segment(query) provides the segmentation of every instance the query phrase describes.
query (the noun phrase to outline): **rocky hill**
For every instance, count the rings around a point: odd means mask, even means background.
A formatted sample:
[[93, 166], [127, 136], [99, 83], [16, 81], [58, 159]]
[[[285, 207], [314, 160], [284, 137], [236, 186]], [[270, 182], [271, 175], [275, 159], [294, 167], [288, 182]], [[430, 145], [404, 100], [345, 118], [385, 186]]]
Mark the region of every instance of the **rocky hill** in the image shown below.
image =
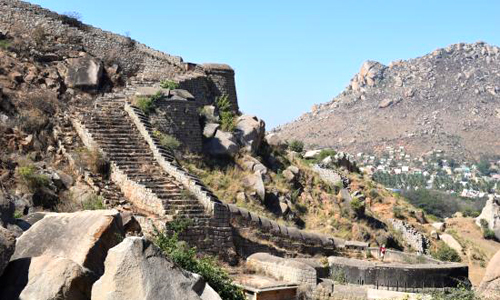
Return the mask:
[[287, 140], [295, 139], [303, 141], [311, 147], [332, 147], [350, 152], [375, 152], [388, 146], [405, 146], [408, 152], [414, 155], [418, 155], [433, 149], [441, 149], [457, 158], [476, 158], [482, 155], [500, 155], [500, 48], [481, 42], [471, 44], [460, 43], [443, 48], [421, 57], [404, 61], [394, 61], [387, 66], [374, 61], [366, 61], [344, 91], [329, 102], [313, 106], [312, 111], [304, 114], [296, 120], [275, 129], [279, 136]]

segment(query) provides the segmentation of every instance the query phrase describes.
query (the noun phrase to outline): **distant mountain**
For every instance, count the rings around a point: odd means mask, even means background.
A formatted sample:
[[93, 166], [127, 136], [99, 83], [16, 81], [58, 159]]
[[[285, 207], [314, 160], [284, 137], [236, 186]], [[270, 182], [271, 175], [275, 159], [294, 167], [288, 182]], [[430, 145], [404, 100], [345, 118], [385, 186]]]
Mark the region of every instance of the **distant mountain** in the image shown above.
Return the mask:
[[500, 48], [481, 42], [471, 44], [456, 44], [433, 52], [422, 57], [405, 61], [396, 61], [387, 66], [374, 61], [368, 61], [363, 64], [359, 73], [354, 76], [347, 88], [330, 102], [313, 106], [312, 111], [304, 114], [295, 121], [278, 127], [273, 131], [286, 140], [296, 139], [304, 141], [309, 147], [332, 147], [351, 152], [372, 152], [376, 153], [387, 146], [403, 145], [410, 154], [417, 155], [435, 149], [440, 149], [457, 158], [477, 158], [483, 155], [500, 155]]

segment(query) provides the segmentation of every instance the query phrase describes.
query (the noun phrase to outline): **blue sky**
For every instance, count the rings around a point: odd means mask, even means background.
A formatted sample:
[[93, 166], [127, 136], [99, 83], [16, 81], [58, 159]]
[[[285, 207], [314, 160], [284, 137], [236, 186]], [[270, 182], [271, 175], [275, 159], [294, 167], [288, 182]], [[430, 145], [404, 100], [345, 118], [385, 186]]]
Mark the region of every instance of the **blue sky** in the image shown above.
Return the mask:
[[461, 0], [445, 1], [411, 1], [355, 0], [331, 1], [257, 0], [247, 1], [187, 0], [165, 1], [93, 0], [32, 0], [29, 1], [58, 12], [78, 11], [84, 22], [108, 30], [122, 34], [129, 32], [131, 37], [154, 48], [183, 57], [185, 61], [200, 63], [207, 62], [222, 62], [231, 65], [236, 70], [236, 81], [240, 107], [244, 113], [254, 114], [266, 120], [268, 129], [292, 120], [311, 108], [313, 104], [329, 101], [344, 89], [365, 60], [375, 60], [387, 64], [393, 60], [413, 58], [454, 43], [483, 41], [500, 46], [500, 1]]

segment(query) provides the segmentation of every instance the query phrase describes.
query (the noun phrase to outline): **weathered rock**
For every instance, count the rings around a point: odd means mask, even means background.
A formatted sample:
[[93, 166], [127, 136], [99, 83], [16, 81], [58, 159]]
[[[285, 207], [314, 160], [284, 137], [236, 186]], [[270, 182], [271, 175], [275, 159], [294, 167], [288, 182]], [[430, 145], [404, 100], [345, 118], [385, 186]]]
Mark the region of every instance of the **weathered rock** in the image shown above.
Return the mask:
[[426, 224], [427, 222], [425, 215], [426, 214], [422, 211], [415, 211], [415, 217], [418, 222], [422, 224]]
[[436, 223], [432, 223], [432, 227], [433, 227], [437, 230], [441, 232], [444, 232], [446, 228], [446, 223], [442, 222], [434, 222]]
[[282, 172], [284, 173], [282, 173], [285, 178], [288, 182], [293, 182], [295, 179], [295, 174], [289, 170], [287, 169]]
[[386, 99], [382, 100], [379, 104], [379, 108], [385, 108], [389, 106], [394, 103], [393, 99]]
[[265, 198], [265, 188], [262, 177], [261, 172], [260, 174], [257, 170], [254, 174], [247, 175], [243, 180], [243, 185], [248, 188], [257, 193], [258, 196], [263, 202]]
[[265, 136], [266, 142], [273, 147], [284, 148], [286, 147], [286, 143], [282, 142], [284, 141], [276, 134], [272, 133]]
[[98, 277], [94, 274], [68, 258], [43, 255], [37, 257], [16, 259], [10, 262], [2, 277], [0, 277], [0, 299], [28, 299], [47, 300], [64, 299], [71, 300], [90, 299], [92, 284]]
[[32, 198], [34, 206], [38, 206], [42, 207], [46, 209], [54, 209], [59, 201], [59, 197], [53, 191], [49, 189], [44, 187], [44, 188], [39, 189], [33, 194], [33, 198]]
[[241, 167], [247, 171], [253, 172], [257, 171], [262, 174], [266, 174], [267, 173], [267, 169], [260, 161], [253, 157], [247, 154], [241, 159], [241, 164], [240, 162]]
[[486, 271], [479, 288], [480, 295], [488, 299], [498, 299], [500, 288], [500, 251], [498, 251], [492, 258], [489, 262]]
[[44, 255], [58, 256], [67, 258], [84, 267], [89, 269], [98, 275], [102, 274], [104, 270], [104, 260], [109, 249], [117, 244], [123, 236], [123, 231], [121, 218], [119, 213], [114, 210], [100, 210], [96, 211], [83, 211], [75, 213], [47, 213], [44, 218], [34, 224], [18, 239], [15, 252], [12, 259], [16, 259]]
[[0, 226], [0, 275], [2, 274], [10, 259], [14, 252], [15, 248], [16, 239], [15, 239], [14, 235], [7, 230]]
[[226, 132], [219, 130], [218, 129], [214, 137], [209, 139], [204, 145], [205, 151], [209, 154], [213, 156], [234, 156], [238, 152], [239, 148], [237, 144], [237, 140], [232, 133]]
[[66, 86], [70, 88], [90, 88], [94, 89], [99, 87], [101, 80], [103, 72], [103, 66], [101, 61], [95, 58], [88, 55], [84, 55], [84, 56], [76, 58], [70, 58], [66, 60], [65, 64], [61, 65], [60, 70], [64, 79]]
[[236, 125], [236, 131], [239, 143], [243, 146], [244, 149], [250, 152], [255, 153], [259, 148], [264, 138], [265, 134], [265, 122], [255, 116], [247, 115], [243, 115], [237, 118]]
[[2, 193], [0, 193], [0, 226], [4, 226], [8, 223], [10, 223], [13, 221], [13, 217], [15, 210], [15, 206], [13, 202], [5, 195]]
[[495, 234], [496, 238], [500, 240], [500, 204], [491, 196], [487, 201], [480, 215], [476, 219], [476, 224], [481, 227], [481, 219], [487, 220], [489, 229], [493, 230]]
[[448, 234], [444, 233], [443, 232], [440, 236], [440, 239], [444, 241], [447, 245], [455, 250], [460, 254], [463, 249], [459, 242], [452, 236]]
[[306, 159], [311, 159], [315, 157], [321, 153], [321, 150], [308, 150], [310, 151], [306, 151], [306, 153], [302, 156]]
[[203, 136], [206, 138], [213, 138], [215, 135], [220, 126], [219, 124], [215, 123], [210, 123], [206, 124], [203, 130]]
[[[105, 273], [94, 285], [92, 289], [92, 300], [146, 299], [150, 300], [163, 299], [168, 295], [169, 299], [219, 299], [209, 289], [205, 291], [207, 285], [200, 284], [200, 278], [175, 266], [172, 262], [165, 258], [161, 250], [144, 239], [136, 237], [128, 237], [121, 243], [110, 250], [105, 262]], [[206, 294], [204, 298], [199, 296]]]
[[434, 240], [439, 240], [439, 238], [440, 238], [438, 233], [434, 230], [432, 231], [431, 232], [431, 238], [436, 239]]
[[220, 119], [217, 113], [215, 106], [211, 105], [206, 105], [208, 106], [204, 106], [200, 114], [207, 122], [212, 123], [217, 123], [221, 120]]

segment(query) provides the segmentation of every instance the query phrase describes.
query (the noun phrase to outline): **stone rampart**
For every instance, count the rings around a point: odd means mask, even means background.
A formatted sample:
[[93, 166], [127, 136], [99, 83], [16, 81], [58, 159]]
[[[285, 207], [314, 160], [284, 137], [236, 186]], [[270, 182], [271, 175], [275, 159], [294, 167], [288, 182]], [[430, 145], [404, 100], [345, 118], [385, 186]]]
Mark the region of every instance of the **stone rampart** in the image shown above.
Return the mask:
[[203, 64], [202, 66], [205, 72], [210, 80], [209, 88], [211, 92], [213, 99], [208, 100], [210, 103], [214, 103], [216, 98], [223, 95], [227, 95], [229, 100], [232, 105], [232, 110], [236, 112], [239, 110], [237, 99], [236, 87], [235, 84], [234, 71], [229, 65], [221, 64]]
[[466, 265], [457, 263], [446, 263], [442, 262], [438, 263], [407, 264], [397, 263], [384, 263], [360, 260], [341, 257], [329, 257], [328, 260], [334, 277], [342, 277], [347, 282], [353, 284], [393, 288], [403, 291], [411, 291], [413, 290], [422, 291], [430, 289], [448, 287], [455, 287], [461, 282], [468, 282], [468, 268]]
[[298, 284], [305, 284], [316, 285], [318, 278], [317, 271], [312, 267], [306, 263], [291, 259], [287, 259], [271, 255], [267, 253], [255, 253], [247, 258], [247, 266], [254, 271], [273, 277], [278, 280]]
[[412, 248], [421, 253], [428, 253], [428, 249], [430, 244], [429, 240], [421, 233], [417, 231], [414, 227], [401, 220], [393, 219], [388, 219], [388, 221], [392, 226], [395, 230], [401, 233], [403, 238]]
[[24, 32], [32, 32], [37, 28], [43, 28], [44, 32], [51, 35], [63, 38], [71, 37], [82, 45], [88, 53], [96, 57], [113, 59], [127, 72], [140, 71], [141, 78], [152, 78], [156, 79], [171, 78], [176, 74], [184, 72], [186, 68], [181, 57], [169, 55], [151, 48], [132, 39], [72, 20], [71, 25], [66, 22], [63, 16], [39, 6], [16, 0], [0, 0], [0, 32], [9, 32], [15, 29], [20, 29]]
[[156, 110], [156, 114], [150, 116], [150, 121], [158, 126], [162, 132], [165, 132], [173, 136], [177, 139], [190, 151], [194, 153], [200, 153], [202, 150], [202, 130], [199, 121], [198, 105], [195, 101], [181, 100], [169, 100], [155, 102]]

